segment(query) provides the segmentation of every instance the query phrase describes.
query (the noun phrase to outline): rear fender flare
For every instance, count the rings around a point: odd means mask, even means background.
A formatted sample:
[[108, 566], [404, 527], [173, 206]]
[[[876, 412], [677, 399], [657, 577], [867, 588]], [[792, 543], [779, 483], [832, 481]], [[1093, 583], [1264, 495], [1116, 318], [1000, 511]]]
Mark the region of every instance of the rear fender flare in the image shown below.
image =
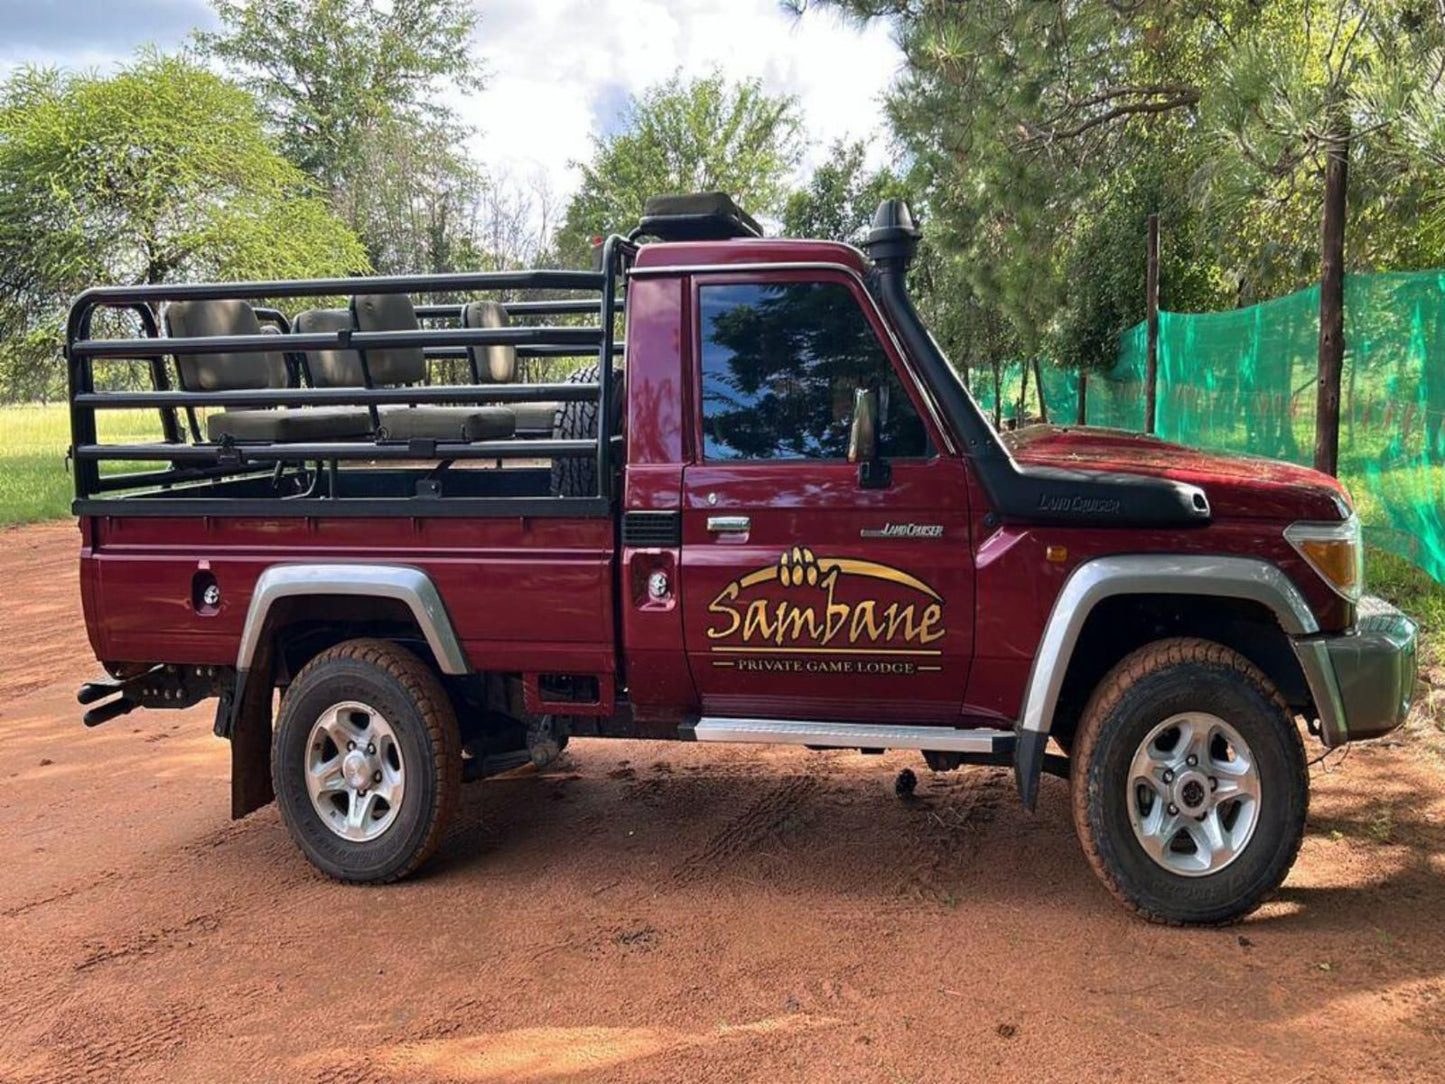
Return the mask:
[[251, 665], [266, 628], [271, 609], [279, 599], [301, 596], [343, 596], [394, 599], [408, 606], [442, 673], [456, 676], [470, 671], [464, 651], [437, 588], [426, 573], [410, 566], [367, 564], [289, 564], [273, 566], [261, 574], [253, 591], [238, 650], [236, 667], [239, 675], [244, 675]]
[[1084, 563], [1073, 571], [1055, 601], [1037, 648], [1026, 687], [1015, 752], [1015, 779], [1026, 808], [1034, 809], [1045, 750], [1062, 684], [1080, 634], [1093, 608], [1108, 597], [1132, 594], [1170, 594], [1243, 599], [1262, 604], [1273, 612], [1283, 631], [1293, 639], [1318, 633], [1318, 623], [1299, 589], [1277, 566], [1260, 559], [1242, 557], [1164, 554], [1101, 557]]

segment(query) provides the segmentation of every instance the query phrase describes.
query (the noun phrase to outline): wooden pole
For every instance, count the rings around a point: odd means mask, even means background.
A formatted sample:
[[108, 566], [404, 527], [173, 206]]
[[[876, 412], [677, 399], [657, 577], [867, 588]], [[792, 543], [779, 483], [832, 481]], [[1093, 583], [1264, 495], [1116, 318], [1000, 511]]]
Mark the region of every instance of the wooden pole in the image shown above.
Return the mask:
[[1087, 399], [1088, 373], [1081, 371], [1079, 375], [1079, 385], [1077, 415], [1077, 424], [1082, 426], [1087, 424]]
[[1041, 422], [1048, 423], [1048, 414], [1047, 405], [1045, 401], [1041, 371], [1041, 364], [1037, 353], [1033, 359], [1036, 391], [1039, 404]]
[[994, 421], [995, 429], [1002, 429], [1000, 362], [996, 355], [992, 360], [993, 385], [994, 393]]
[[1021, 366], [1021, 388], [1015, 428], [1021, 428], [1026, 423], [1026, 401], [1029, 378], [1029, 363], [1025, 360]]
[[1158, 355], [1159, 220], [1157, 214], [1150, 214], [1147, 219], [1147, 263], [1146, 282], [1147, 360], [1145, 387], [1145, 432], [1151, 434], [1156, 433]]
[[1321, 261], [1320, 326], [1318, 346], [1318, 374], [1314, 465], [1317, 470], [1332, 475], [1337, 474], [1341, 379], [1344, 350], [1344, 240], [1348, 175], [1349, 134], [1347, 130], [1332, 140], [1326, 155], [1325, 196], [1321, 227]]

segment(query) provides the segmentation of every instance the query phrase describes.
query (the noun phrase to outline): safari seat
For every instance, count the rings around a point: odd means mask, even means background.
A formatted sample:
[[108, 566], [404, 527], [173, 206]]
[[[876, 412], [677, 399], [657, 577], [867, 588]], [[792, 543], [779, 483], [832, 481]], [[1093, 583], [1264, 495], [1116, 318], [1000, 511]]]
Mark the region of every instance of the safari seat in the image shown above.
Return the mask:
[[[395, 405], [378, 407], [380, 422], [390, 439], [484, 440], [510, 438], [513, 434], [513, 419], [507, 408], [475, 406], [414, 406]], [[342, 330], [382, 331], [415, 329], [418, 325], [410, 299], [402, 295], [366, 295], [353, 299], [351, 309], [312, 310], [298, 314], [292, 326], [297, 333], [335, 332]], [[409, 347], [366, 351], [366, 359], [373, 386], [387, 386], [422, 382], [427, 370], [422, 349]], [[313, 383], [318, 387], [361, 387], [366, 382], [359, 352], [349, 348], [306, 352], [306, 362]]]
[[[371, 429], [367, 415], [350, 407], [240, 408], [209, 412], [205, 420], [207, 440], [217, 442], [226, 439], [249, 441], [318, 441], [353, 438], [367, 435]], [[219, 391], [279, 388], [291, 386], [284, 354], [276, 350], [259, 353], [224, 351], [210, 354], [176, 355], [181, 387], [189, 391]], [[166, 334], [175, 338], [263, 334], [263, 330], [251, 306], [244, 301], [223, 299], [172, 302], [165, 311]]]
[[[469, 348], [481, 384], [509, 384], [517, 382], [519, 376], [515, 348], [511, 345], [496, 344], [487, 346], [473, 346]], [[554, 402], [518, 402], [507, 405], [514, 415], [516, 433], [528, 436], [551, 436], [560, 403]], [[509, 326], [509, 318], [504, 306], [494, 301], [485, 300], [468, 303], [463, 310], [463, 326], [467, 328], [503, 328]]]
[[[379, 420], [387, 438], [399, 440], [421, 439], [458, 440], [506, 439], [513, 435], [512, 413], [503, 407], [422, 405], [418, 406], [392, 405], [378, 407]], [[305, 358], [312, 382], [318, 387], [364, 387], [368, 373], [373, 387], [422, 383], [426, 375], [426, 359], [420, 346], [366, 350], [366, 365], [363, 369], [360, 352], [354, 349], [308, 351]], [[379, 294], [354, 297], [349, 309], [312, 310], [298, 314], [293, 326], [298, 333], [333, 332], [342, 330], [375, 331], [416, 330], [419, 325], [410, 298], [399, 294]]]

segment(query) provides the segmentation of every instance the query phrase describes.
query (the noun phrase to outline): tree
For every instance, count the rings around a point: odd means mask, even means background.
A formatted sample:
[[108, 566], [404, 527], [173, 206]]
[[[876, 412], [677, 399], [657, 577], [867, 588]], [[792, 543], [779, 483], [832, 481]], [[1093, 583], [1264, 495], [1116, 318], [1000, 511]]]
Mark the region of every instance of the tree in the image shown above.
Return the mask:
[[260, 100], [287, 156], [322, 185], [351, 225], [362, 237], [378, 271], [414, 272], [440, 269], [436, 254], [462, 242], [446, 233], [461, 216], [457, 209], [479, 191], [481, 170], [460, 145], [467, 132], [439, 99], [444, 90], [479, 90], [483, 79], [472, 40], [478, 16], [465, 0], [213, 0], [222, 29], [195, 35], [200, 51], [222, 62]]
[[33, 69], [22, 69], [0, 87], [0, 367], [6, 398], [53, 395], [64, 383], [58, 359], [66, 305], [82, 288], [99, 283], [156, 283], [181, 279], [278, 278], [351, 273], [368, 268], [363, 248], [302, 173], [275, 150], [264, 133], [254, 100], [243, 90], [184, 59], [146, 53], [111, 77]]
[[342, 184], [360, 162], [370, 128], [379, 121], [440, 122], [448, 112], [436, 104], [437, 95], [446, 88], [479, 89], [483, 81], [471, 42], [477, 16], [467, 0], [394, 0], [386, 5], [373, 0], [212, 0], [223, 29], [215, 33], [197, 33], [196, 40], [202, 51], [226, 63], [259, 99], [276, 128], [287, 156], [331, 190]]
[[861, 141], [846, 143], [839, 141], [832, 146], [828, 158], [816, 167], [806, 185], [789, 195], [783, 211], [783, 233], [790, 237], [828, 239], [855, 243], [865, 236], [879, 203], [886, 198], [907, 198], [908, 184], [886, 167], [870, 173], [865, 167], [867, 145]]
[[729, 192], [752, 214], [768, 216], [782, 211], [789, 174], [801, 157], [801, 118], [794, 97], [768, 95], [756, 79], [731, 84], [719, 73], [687, 82], [677, 75], [632, 99], [624, 112], [620, 131], [595, 138], [591, 161], [581, 164], [582, 183], [566, 209], [557, 244], [564, 259], [575, 262], [585, 258], [590, 237], [616, 232], [625, 233], [638, 223], [646, 199], [653, 195], [718, 190]]
[[1430, 10], [1419, 0], [1278, 0], [1237, 37], [1206, 102], [1205, 121], [1219, 144], [1205, 172], [1227, 209], [1265, 209], [1268, 227], [1239, 239], [1255, 259], [1284, 256], [1319, 268], [1320, 302], [1315, 467], [1333, 474], [1337, 466], [1340, 383], [1344, 360], [1344, 282], [1350, 221], [1372, 224], [1349, 239], [1350, 262], [1357, 266], [1416, 264], [1425, 232], [1415, 228], [1425, 204], [1442, 191], [1432, 162], [1415, 169], [1391, 131], [1409, 118], [1411, 104], [1435, 94], [1442, 71], [1427, 61], [1445, 40], [1441, 9]]
[[[1027, 353], [1043, 350], [1073, 287], [1061, 272], [1072, 262], [1081, 224], [1122, 167], [1144, 153], [1166, 156], [1181, 145], [1201, 94], [1199, 75], [1216, 45], [1210, 17], [1231, 4], [1202, 1], [1184, 7], [1161, 0], [1083, 0], [1068, 4], [1040, 0], [820, 0], [859, 18], [885, 18], [891, 23], [907, 64], [889, 96], [887, 111], [895, 135], [916, 164], [916, 175], [926, 183], [932, 239], [979, 304], [996, 308], [1014, 327], [1014, 337]], [[808, 0], [794, 0], [800, 12]]]
[[1022, 349], [1080, 366], [1108, 365], [1118, 333], [1143, 314], [1143, 220], [1161, 213], [1164, 248], [1163, 299], [1172, 308], [1251, 302], [1322, 280], [1321, 369], [1333, 385], [1342, 351], [1339, 291], [1345, 270], [1427, 265], [1440, 261], [1445, 240], [1445, 188], [1440, 181], [1445, 141], [1445, 5], [1435, 0], [1097, 0], [814, 0], [862, 19], [888, 19], [907, 63], [889, 97], [889, 121], [926, 184], [932, 231], [944, 265], [964, 279], [972, 299], [1005, 314]]

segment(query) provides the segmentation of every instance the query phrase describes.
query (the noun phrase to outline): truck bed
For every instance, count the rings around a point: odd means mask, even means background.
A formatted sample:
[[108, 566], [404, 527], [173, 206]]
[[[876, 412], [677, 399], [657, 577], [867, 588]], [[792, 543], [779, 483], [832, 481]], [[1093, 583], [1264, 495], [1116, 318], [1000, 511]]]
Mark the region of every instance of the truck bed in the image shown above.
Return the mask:
[[[495, 671], [537, 670], [540, 659], [558, 672], [612, 673], [615, 659], [612, 602], [613, 520], [600, 517], [333, 517], [322, 513], [286, 517], [114, 515], [82, 517], [81, 584], [87, 622], [96, 656], [107, 664], [166, 663], [233, 665], [255, 582], [265, 569], [279, 563], [391, 563], [421, 568], [437, 585], [472, 669]], [[215, 608], [195, 605], [195, 579], [209, 570], [222, 592]]]

